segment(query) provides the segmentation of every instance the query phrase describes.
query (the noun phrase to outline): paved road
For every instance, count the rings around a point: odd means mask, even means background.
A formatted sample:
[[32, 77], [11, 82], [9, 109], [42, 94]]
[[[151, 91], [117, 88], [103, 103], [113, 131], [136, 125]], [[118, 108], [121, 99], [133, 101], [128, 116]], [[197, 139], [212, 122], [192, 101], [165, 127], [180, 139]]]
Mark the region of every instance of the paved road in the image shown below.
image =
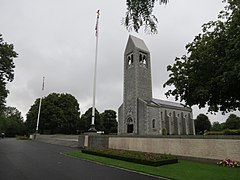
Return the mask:
[[9, 138], [0, 139], [0, 180], [68, 180], [154, 180], [159, 179], [153, 177], [140, 174], [98, 164], [91, 162], [79, 159], [66, 156], [63, 155], [62, 152], [73, 151], [78, 149], [71, 148], [55, 145], [32, 141], [17, 140]]

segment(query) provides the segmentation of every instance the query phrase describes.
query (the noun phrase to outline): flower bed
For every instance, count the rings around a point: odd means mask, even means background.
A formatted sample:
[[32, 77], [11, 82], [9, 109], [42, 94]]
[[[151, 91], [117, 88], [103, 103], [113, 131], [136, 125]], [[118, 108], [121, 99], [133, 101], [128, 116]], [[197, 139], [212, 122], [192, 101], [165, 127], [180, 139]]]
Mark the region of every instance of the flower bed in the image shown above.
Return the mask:
[[240, 166], [237, 161], [233, 161], [229, 159], [224, 159], [226, 160], [222, 160], [219, 162], [217, 164], [228, 167], [240, 167]]
[[16, 139], [19, 140], [29, 140], [29, 137], [27, 136], [16, 136]]
[[151, 153], [132, 151], [121, 150], [109, 149], [83, 149], [82, 152], [85, 153], [111, 158], [117, 159], [120, 160], [128, 161], [136, 163], [154, 166], [158, 166], [163, 165], [177, 163], [178, 161], [179, 160], [175, 157], [170, 155], [164, 155]]

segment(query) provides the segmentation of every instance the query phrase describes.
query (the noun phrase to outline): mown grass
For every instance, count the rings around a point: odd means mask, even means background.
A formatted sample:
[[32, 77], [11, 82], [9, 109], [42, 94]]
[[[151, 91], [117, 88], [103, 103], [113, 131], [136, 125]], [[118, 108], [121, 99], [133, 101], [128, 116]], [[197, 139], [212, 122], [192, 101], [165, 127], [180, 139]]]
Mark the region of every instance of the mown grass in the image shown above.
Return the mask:
[[74, 152], [68, 152], [64, 154], [67, 155], [72, 156], [97, 162], [122, 168], [153, 175], [158, 176], [179, 180], [209, 180], [207, 179], [214, 180], [224, 180], [228, 179], [235, 180], [239, 180], [240, 174], [240, 168], [230, 168], [224, 167], [214, 164], [205, 163], [183, 160], [179, 160], [179, 163], [175, 164], [168, 165], [155, 167], [128, 162], [114, 159], [108, 158], [87, 154], [85, 154], [80, 151]]

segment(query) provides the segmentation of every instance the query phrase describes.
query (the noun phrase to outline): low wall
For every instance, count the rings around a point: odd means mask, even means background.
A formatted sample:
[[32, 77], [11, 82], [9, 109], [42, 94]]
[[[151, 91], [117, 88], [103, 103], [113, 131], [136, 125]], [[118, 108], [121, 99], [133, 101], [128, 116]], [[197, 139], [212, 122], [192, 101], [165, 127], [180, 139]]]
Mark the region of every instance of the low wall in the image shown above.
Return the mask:
[[38, 134], [35, 136], [35, 140], [42, 142], [48, 143], [50, 144], [54, 144], [66, 146], [71, 147], [77, 147], [79, 146], [78, 141], [78, 136], [76, 135], [42, 135]]
[[219, 160], [227, 158], [240, 162], [240, 136], [150, 136], [111, 136], [91, 134], [86, 134], [84, 135], [75, 136], [65, 135], [37, 135], [35, 140], [53, 144], [57, 144], [66, 146], [83, 148], [87, 147], [92, 148], [108, 148], [129, 150], [155, 153], [176, 155], [181, 157], [188, 158], [207, 160]]
[[80, 135], [78, 138], [78, 144], [80, 148], [86, 148], [84, 147], [93, 148], [109, 148], [109, 136], [101, 135], [96, 135], [98, 134], [94, 135], [91, 134], [87, 135]]
[[109, 136], [109, 148], [119, 149], [148, 152], [164, 154], [170, 154], [174, 155], [187, 157], [198, 158], [213, 160], [219, 160], [223, 159], [228, 158], [238, 161], [240, 161], [240, 136], [224, 137], [219, 138], [218, 136], [212, 137], [207, 136], [205, 137], [190, 136], [170, 137], [172, 136], [166, 137], [133, 137]]

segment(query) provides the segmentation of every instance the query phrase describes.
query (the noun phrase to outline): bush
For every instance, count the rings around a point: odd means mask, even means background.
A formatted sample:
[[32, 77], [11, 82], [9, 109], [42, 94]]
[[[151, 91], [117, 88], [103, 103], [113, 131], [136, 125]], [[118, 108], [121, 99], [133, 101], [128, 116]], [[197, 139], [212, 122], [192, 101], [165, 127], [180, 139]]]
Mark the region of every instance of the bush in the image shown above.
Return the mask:
[[209, 131], [204, 133], [204, 135], [240, 135], [240, 129], [236, 130], [225, 129], [227, 130], [219, 131]]
[[208, 131], [203, 134], [205, 135], [224, 135], [223, 132], [224, 131]]
[[154, 166], [158, 166], [168, 164], [178, 163], [178, 159], [176, 157], [169, 155], [163, 155], [159, 154], [142, 152], [132, 151], [121, 150], [107, 149], [85, 149], [81, 151], [84, 153], [85, 153], [111, 158], [121, 160], [128, 161], [136, 163]]
[[232, 130], [229, 129], [225, 130], [223, 132], [224, 135], [240, 135], [240, 129], [236, 130]]
[[25, 136], [16, 136], [16, 139], [19, 140], [29, 140], [29, 137], [24, 135]]

